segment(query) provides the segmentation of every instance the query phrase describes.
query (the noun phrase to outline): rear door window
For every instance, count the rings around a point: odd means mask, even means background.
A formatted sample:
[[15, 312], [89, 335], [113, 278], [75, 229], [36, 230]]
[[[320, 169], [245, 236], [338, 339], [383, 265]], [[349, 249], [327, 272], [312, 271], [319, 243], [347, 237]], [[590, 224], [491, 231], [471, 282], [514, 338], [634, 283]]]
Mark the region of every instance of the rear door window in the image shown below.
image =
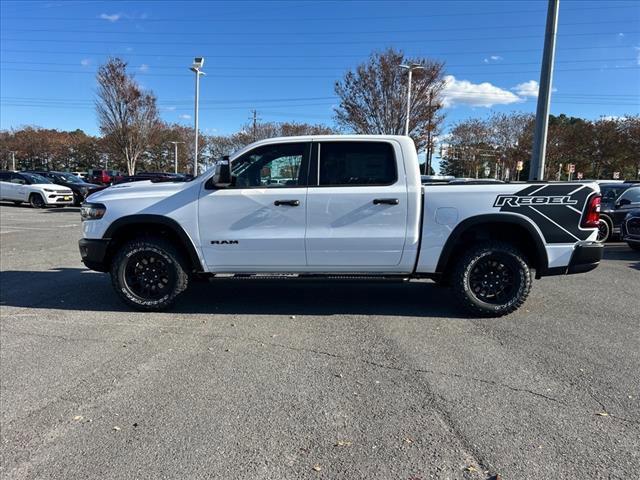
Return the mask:
[[318, 186], [382, 186], [394, 184], [398, 178], [396, 161], [392, 145], [386, 142], [348, 142], [330, 142], [320, 143], [317, 170]]

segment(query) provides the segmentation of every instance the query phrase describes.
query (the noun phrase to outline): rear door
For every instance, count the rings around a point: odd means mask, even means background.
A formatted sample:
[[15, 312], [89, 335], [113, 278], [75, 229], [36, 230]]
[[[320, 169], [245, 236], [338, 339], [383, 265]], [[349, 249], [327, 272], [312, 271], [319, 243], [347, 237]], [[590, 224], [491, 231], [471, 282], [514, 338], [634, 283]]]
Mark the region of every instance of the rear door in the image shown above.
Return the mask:
[[28, 179], [22, 175], [17, 173], [12, 173], [10, 182], [12, 183], [12, 195], [14, 200], [24, 201], [28, 200], [28, 195], [29, 189], [27, 186], [29, 183]]
[[206, 262], [211, 271], [287, 271], [304, 270], [306, 260], [304, 239], [305, 235], [308, 160], [311, 142], [283, 142], [259, 146], [233, 160], [231, 166], [234, 184], [229, 188], [207, 189], [206, 184], [200, 195], [198, 214], [201, 245]]
[[406, 177], [399, 144], [388, 141], [354, 141], [342, 140], [314, 142], [310, 164], [307, 216], [306, 246], [308, 266], [329, 271], [363, 271], [388, 270], [400, 264], [406, 239], [408, 202]]
[[0, 199], [9, 200], [14, 200], [14, 194], [13, 190], [15, 186], [10, 182], [12, 173], [10, 172], [0, 172]]
[[618, 198], [615, 203], [613, 214], [614, 227], [615, 226], [617, 230], [629, 211], [631, 210], [640, 208], [640, 187], [631, 187], [624, 191]]

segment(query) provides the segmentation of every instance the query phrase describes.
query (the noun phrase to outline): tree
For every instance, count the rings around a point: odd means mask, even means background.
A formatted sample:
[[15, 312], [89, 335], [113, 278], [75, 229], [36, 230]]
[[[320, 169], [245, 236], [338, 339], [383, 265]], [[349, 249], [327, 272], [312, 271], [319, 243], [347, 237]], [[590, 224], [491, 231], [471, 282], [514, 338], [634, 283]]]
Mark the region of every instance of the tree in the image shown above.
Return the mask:
[[128, 75], [126, 71], [127, 63], [117, 58], [110, 58], [108, 62], [100, 67], [97, 74], [98, 88], [98, 98], [96, 102], [96, 109], [100, 126], [100, 130], [105, 139], [105, 145], [114, 156], [124, 159], [129, 175], [135, 174], [136, 164], [140, 157], [153, 141], [153, 136], [158, 133], [160, 122], [156, 106], [156, 100], [152, 92], [143, 92], [133, 77]]
[[445, 84], [443, 78], [444, 63], [422, 58], [406, 58], [402, 52], [389, 49], [386, 52], [373, 54], [367, 63], [359, 65], [355, 70], [347, 72], [341, 81], [336, 82], [335, 91], [340, 98], [340, 104], [335, 110], [337, 123], [341, 128], [354, 131], [359, 134], [388, 134], [403, 135], [405, 126], [408, 76], [406, 72], [398, 67], [404, 63], [414, 63], [422, 65], [424, 70], [414, 70], [411, 92], [411, 105], [409, 117], [409, 133], [418, 148], [428, 147], [428, 159], [433, 149], [433, 139], [438, 132], [444, 117], [439, 114], [442, 107], [441, 96]]
[[306, 135], [326, 135], [335, 133], [334, 128], [319, 124], [312, 124], [292, 122], [260, 122], [255, 124], [255, 129], [253, 123], [244, 125], [239, 132], [228, 136], [213, 136], [207, 137], [207, 152], [211, 158], [219, 158], [224, 155], [228, 155], [252, 143], [256, 140], [277, 137], [299, 136]]

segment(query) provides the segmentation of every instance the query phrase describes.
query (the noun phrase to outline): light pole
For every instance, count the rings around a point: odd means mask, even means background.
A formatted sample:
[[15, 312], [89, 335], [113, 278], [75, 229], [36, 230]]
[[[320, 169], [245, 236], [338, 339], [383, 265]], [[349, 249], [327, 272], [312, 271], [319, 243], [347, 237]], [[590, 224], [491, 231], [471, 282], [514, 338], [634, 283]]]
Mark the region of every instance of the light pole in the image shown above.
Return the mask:
[[407, 101], [407, 107], [405, 129], [405, 136], [409, 135], [410, 108], [411, 100], [412, 73], [414, 69], [415, 70], [424, 69], [422, 65], [414, 63], [410, 64], [402, 64], [398, 67], [408, 70], [408, 78]]
[[195, 57], [192, 65], [189, 69], [195, 73], [195, 94], [194, 117], [195, 138], [194, 145], [194, 177], [198, 176], [198, 130], [199, 108], [199, 84], [200, 76], [206, 74], [200, 70], [204, 64], [204, 57]]
[[174, 158], [175, 172], [177, 175], [178, 171], [178, 144], [183, 144], [186, 142], [178, 141], [170, 141], [169, 143], [173, 144], [174, 146]]

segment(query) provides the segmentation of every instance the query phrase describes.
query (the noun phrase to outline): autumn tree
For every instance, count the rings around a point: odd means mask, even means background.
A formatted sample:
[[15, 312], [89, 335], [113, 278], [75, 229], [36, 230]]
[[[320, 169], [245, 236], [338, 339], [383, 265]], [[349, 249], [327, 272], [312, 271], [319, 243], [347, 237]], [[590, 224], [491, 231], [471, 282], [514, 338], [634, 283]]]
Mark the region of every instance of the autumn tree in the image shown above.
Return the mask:
[[97, 94], [96, 107], [101, 132], [104, 136], [106, 146], [112, 154], [123, 159], [129, 174], [135, 174], [137, 161], [153, 141], [153, 137], [158, 133], [160, 123], [156, 106], [156, 99], [152, 93], [143, 91], [132, 76], [128, 75], [126, 69], [127, 63], [117, 58], [113, 58], [100, 67], [97, 74], [98, 90]]
[[257, 140], [276, 137], [300, 136], [305, 135], [325, 135], [337, 133], [333, 128], [319, 124], [312, 124], [293, 122], [259, 122], [255, 124], [247, 124], [242, 127], [239, 132], [226, 136], [211, 136], [207, 137], [207, 147], [206, 151], [210, 158], [219, 158], [224, 155], [229, 155]]
[[418, 148], [428, 147], [427, 158], [433, 150], [435, 137], [443, 120], [442, 111], [442, 94], [445, 84], [443, 79], [444, 63], [424, 58], [406, 58], [402, 52], [389, 49], [384, 52], [373, 54], [367, 62], [346, 73], [343, 79], [335, 84], [335, 91], [341, 101], [335, 111], [337, 124], [342, 128], [360, 134], [388, 134], [403, 135], [406, 121], [408, 76], [406, 71], [400, 68], [401, 64], [411, 63], [420, 64], [423, 68], [414, 71], [411, 89], [411, 101], [409, 117], [409, 133]]

